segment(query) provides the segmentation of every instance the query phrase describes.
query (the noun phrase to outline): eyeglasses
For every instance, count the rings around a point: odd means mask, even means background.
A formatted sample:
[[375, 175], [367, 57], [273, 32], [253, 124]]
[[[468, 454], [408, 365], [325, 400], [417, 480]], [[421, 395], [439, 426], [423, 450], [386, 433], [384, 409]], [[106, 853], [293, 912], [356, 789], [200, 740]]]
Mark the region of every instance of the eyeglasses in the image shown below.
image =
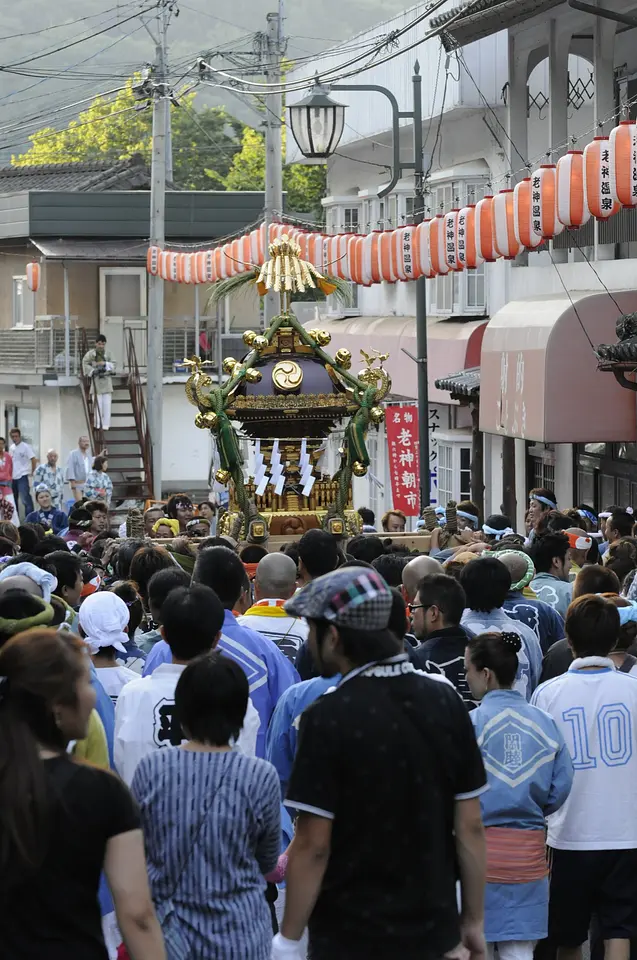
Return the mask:
[[418, 609], [428, 609], [431, 605], [408, 603], [408, 608], [411, 613]]

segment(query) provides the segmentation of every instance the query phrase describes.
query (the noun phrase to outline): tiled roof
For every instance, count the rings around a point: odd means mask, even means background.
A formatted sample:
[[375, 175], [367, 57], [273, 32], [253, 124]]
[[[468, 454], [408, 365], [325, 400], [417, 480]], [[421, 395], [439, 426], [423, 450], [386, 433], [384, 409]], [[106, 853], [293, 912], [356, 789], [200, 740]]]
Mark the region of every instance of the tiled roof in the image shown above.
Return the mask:
[[[441, 41], [447, 51], [483, 38], [536, 16], [545, 14], [550, 10], [563, 2], [563, 0], [467, 0], [433, 19], [429, 23], [432, 28], [449, 26], [441, 32]], [[454, 22], [450, 22], [455, 16], [459, 16]]]
[[480, 367], [473, 367], [435, 380], [435, 385], [437, 389], [447, 391], [452, 395], [460, 396], [470, 398], [478, 398], [480, 391]]
[[141, 155], [136, 154], [123, 161], [101, 160], [43, 165], [13, 166], [0, 168], [0, 194], [14, 193], [31, 190], [85, 192], [102, 192], [116, 189], [121, 190], [150, 189], [150, 169]]

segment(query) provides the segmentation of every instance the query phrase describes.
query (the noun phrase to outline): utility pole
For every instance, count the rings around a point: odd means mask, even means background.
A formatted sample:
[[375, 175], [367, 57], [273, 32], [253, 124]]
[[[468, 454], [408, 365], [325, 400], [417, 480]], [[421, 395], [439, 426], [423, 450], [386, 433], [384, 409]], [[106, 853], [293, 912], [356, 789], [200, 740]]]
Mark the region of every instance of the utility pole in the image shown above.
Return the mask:
[[[264, 211], [266, 238], [268, 237], [270, 224], [276, 219], [276, 213], [282, 212], [283, 200], [282, 169], [282, 124], [283, 100], [281, 92], [265, 96], [265, 149], [266, 155], [265, 178], [265, 198]], [[264, 39], [265, 71], [266, 82], [273, 84], [280, 84], [282, 80], [281, 61], [285, 51], [285, 44], [283, 38], [283, 0], [279, 0], [278, 11], [267, 14], [267, 31]], [[264, 297], [264, 318], [266, 328], [279, 311], [278, 296], [271, 292]]]
[[[165, 199], [170, 116], [170, 103], [167, 84], [167, 46], [168, 6], [165, 0], [160, 0], [158, 23], [159, 34], [156, 40], [155, 67], [152, 86], [153, 106], [152, 151], [152, 175], [150, 205], [150, 243], [163, 248], [165, 240]], [[149, 280], [148, 317], [147, 398], [148, 423], [151, 442], [154, 498], [160, 501], [162, 494], [163, 368], [164, 290], [164, 282], [161, 277], [150, 275]]]

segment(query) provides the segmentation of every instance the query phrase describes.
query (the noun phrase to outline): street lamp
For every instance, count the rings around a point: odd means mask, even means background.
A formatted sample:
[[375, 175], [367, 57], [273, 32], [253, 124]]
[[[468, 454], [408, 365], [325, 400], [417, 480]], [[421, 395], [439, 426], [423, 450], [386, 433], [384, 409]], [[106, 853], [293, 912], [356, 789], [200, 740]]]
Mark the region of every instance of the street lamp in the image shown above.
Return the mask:
[[326, 159], [334, 153], [342, 137], [345, 119], [345, 107], [331, 99], [323, 88], [317, 83], [313, 91], [301, 101], [289, 107], [290, 125], [295, 140], [304, 156], [309, 159]]
[[[392, 175], [390, 182], [377, 192], [379, 199], [387, 196], [395, 187], [405, 170], [413, 170], [415, 180], [413, 221], [416, 225], [424, 219], [424, 165], [422, 135], [422, 79], [418, 62], [415, 62], [413, 78], [413, 111], [400, 111], [396, 98], [390, 90], [383, 86], [370, 84], [334, 84], [330, 90], [380, 93], [389, 101], [392, 109], [392, 144], [393, 152]], [[334, 154], [342, 136], [345, 119], [345, 107], [332, 100], [317, 79], [313, 92], [298, 103], [289, 106], [290, 128], [301, 153], [308, 159], [325, 159]], [[416, 282], [416, 316], [417, 356], [412, 358], [418, 364], [418, 408], [420, 487], [421, 510], [431, 502], [431, 486], [429, 440], [426, 277], [419, 277]], [[413, 123], [413, 159], [409, 161], [401, 160], [400, 139], [400, 119], [410, 119]]]

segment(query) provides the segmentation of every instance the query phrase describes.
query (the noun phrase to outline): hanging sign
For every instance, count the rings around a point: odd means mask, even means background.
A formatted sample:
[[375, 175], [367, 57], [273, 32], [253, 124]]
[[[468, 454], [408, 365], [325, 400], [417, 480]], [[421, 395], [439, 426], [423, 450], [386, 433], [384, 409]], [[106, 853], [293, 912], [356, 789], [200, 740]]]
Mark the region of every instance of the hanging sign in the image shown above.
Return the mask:
[[407, 516], [418, 516], [420, 495], [418, 409], [415, 405], [387, 405], [386, 410], [386, 430], [391, 477], [391, 482], [394, 508], [402, 511]]

